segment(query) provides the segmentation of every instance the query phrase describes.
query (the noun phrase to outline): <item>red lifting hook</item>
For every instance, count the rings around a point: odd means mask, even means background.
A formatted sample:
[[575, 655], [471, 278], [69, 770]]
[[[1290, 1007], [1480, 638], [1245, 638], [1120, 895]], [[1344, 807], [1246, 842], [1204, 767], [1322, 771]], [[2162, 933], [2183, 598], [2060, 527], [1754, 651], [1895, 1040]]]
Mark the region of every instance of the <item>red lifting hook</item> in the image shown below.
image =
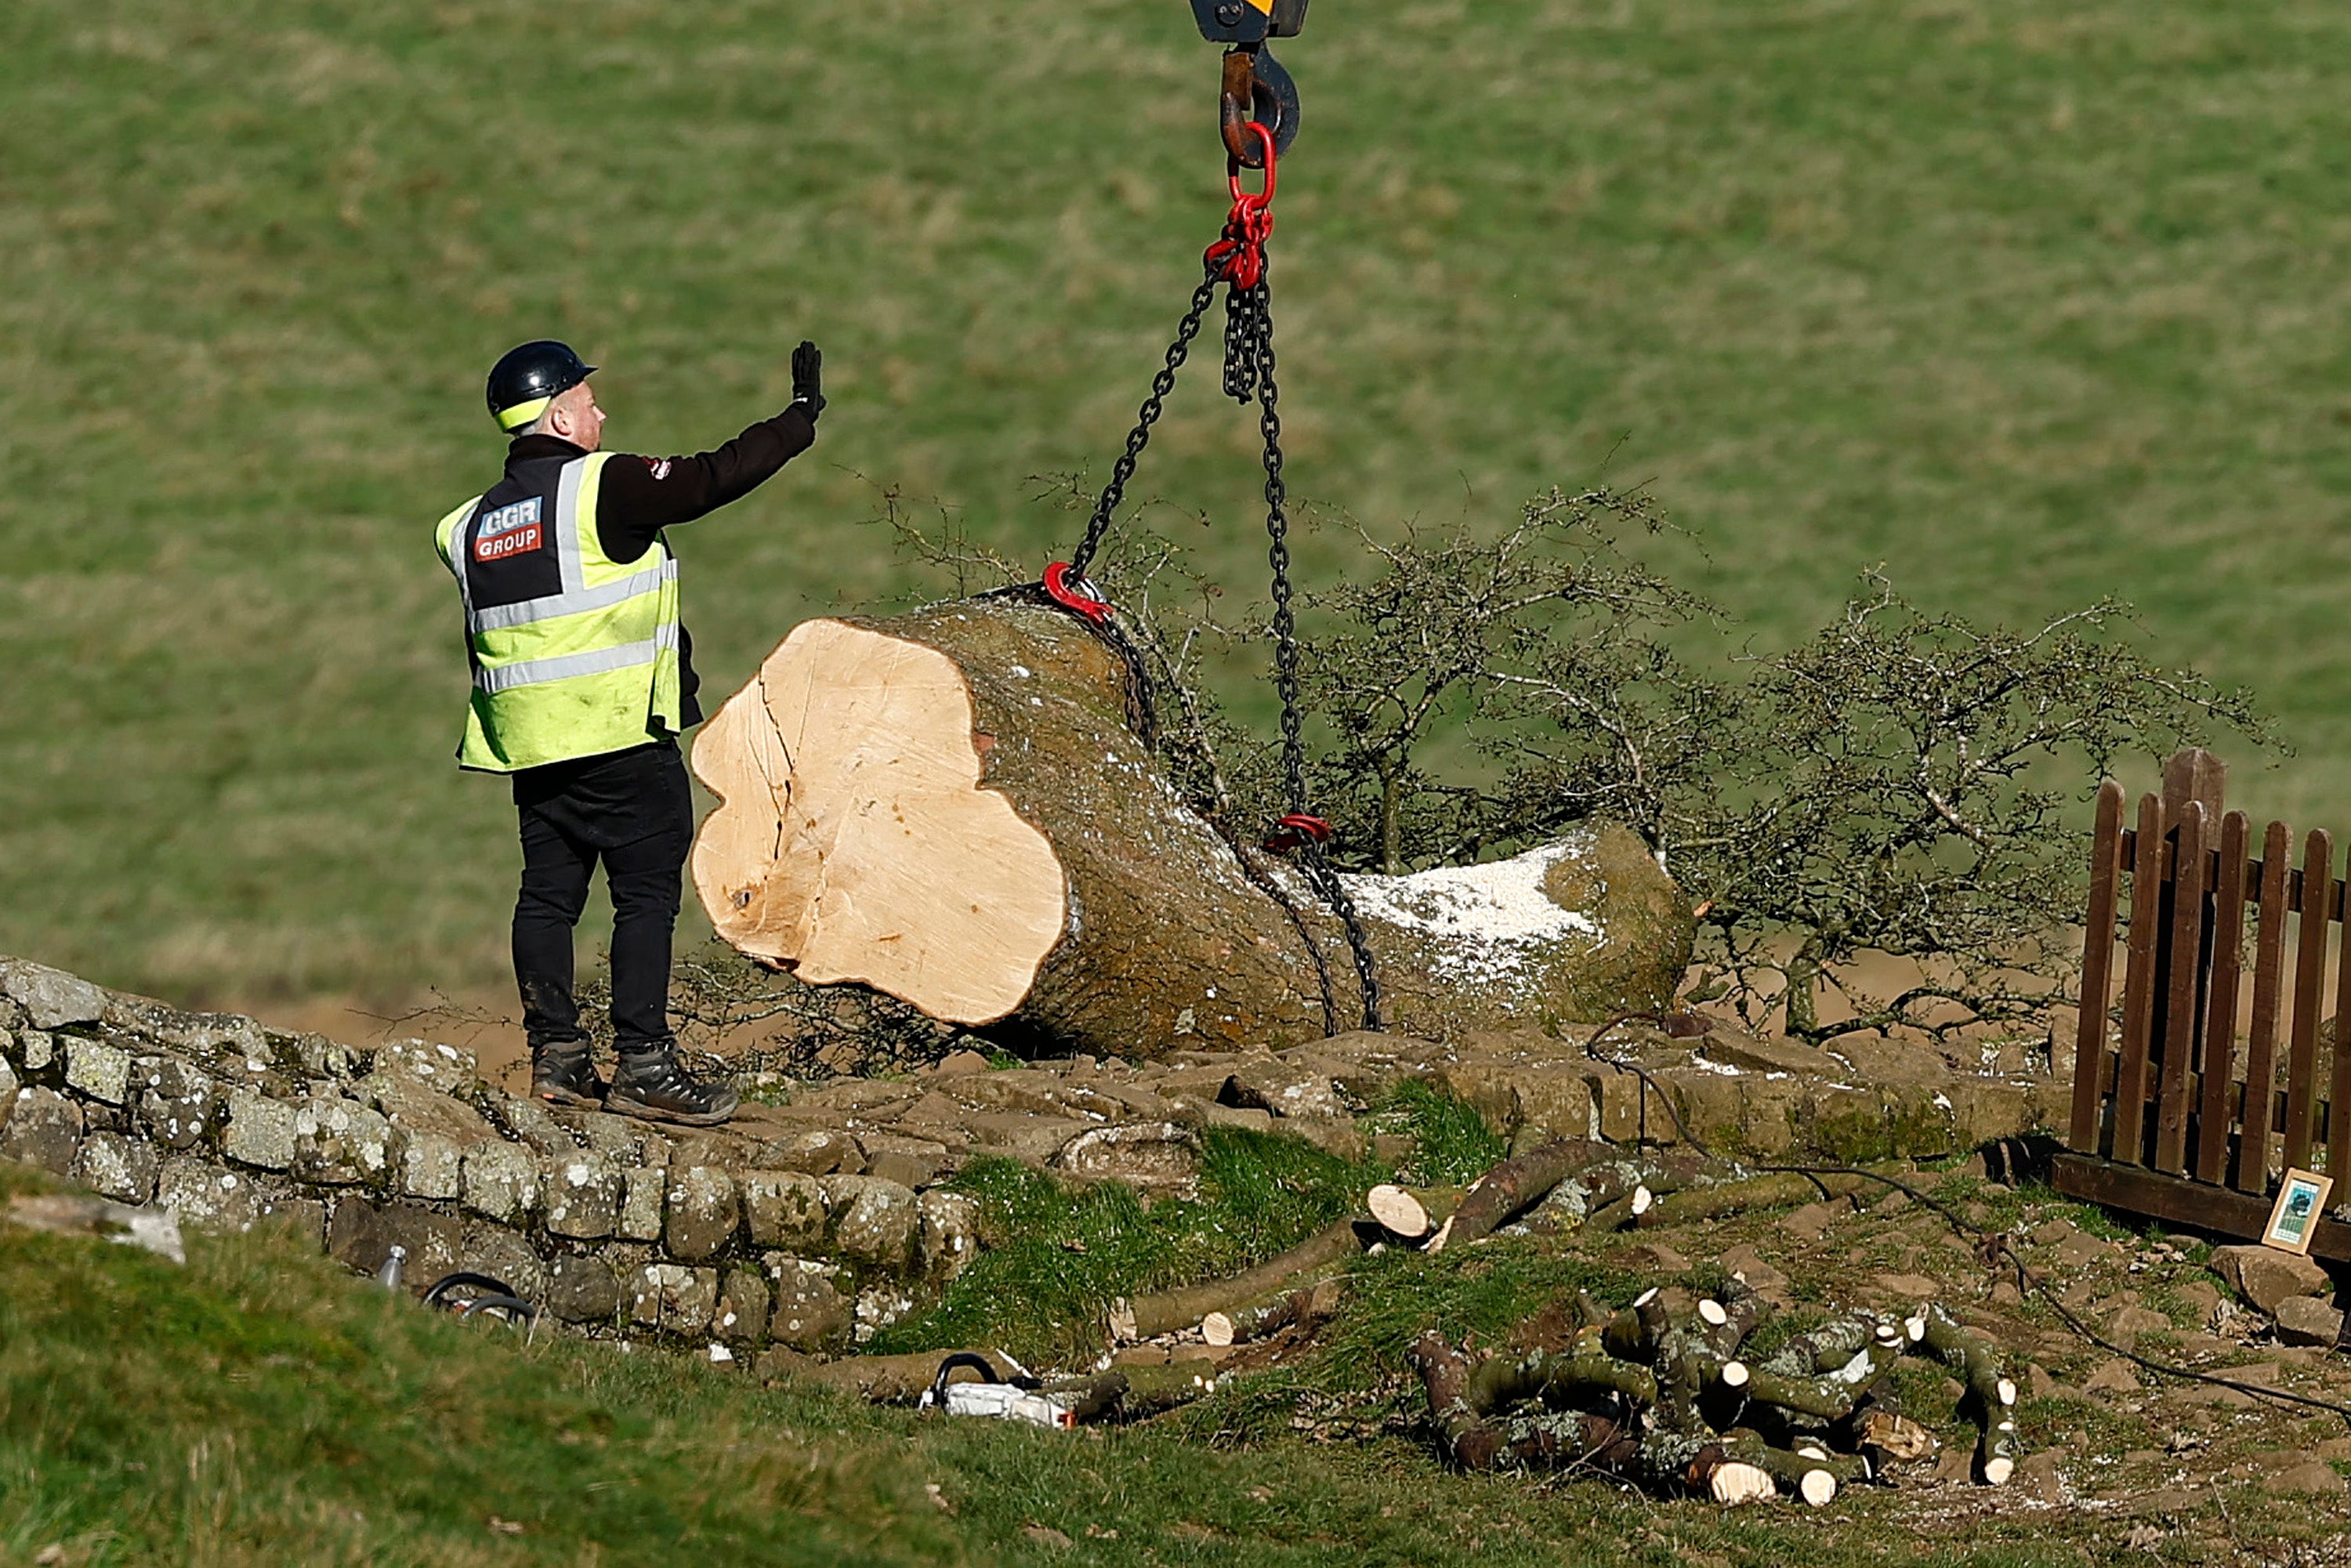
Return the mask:
[[1302, 847], [1310, 841], [1317, 845], [1327, 843], [1333, 835], [1333, 829], [1323, 819], [1308, 813], [1294, 812], [1282, 815], [1275, 824], [1277, 831], [1268, 837], [1262, 847], [1270, 852], [1284, 852]]
[[1071, 582], [1070, 563], [1056, 561], [1048, 565], [1043, 573], [1042, 580], [1046, 592], [1057, 603], [1092, 622], [1103, 625], [1109, 622], [1113, 607], [1095, 591], [1091, 582], [1082, 578]]

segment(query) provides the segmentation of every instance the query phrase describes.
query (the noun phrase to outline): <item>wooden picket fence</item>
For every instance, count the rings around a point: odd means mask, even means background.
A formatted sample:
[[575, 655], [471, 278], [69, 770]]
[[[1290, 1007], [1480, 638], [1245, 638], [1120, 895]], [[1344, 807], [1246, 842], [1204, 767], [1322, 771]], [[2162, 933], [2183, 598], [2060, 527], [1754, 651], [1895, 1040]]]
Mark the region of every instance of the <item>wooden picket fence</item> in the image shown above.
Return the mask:
[[[2343, 940], [2346, 898], [2329, 832], [2313, 829], [2295, 864], [2290, 827], [2272, 821], [2255, 848], [2245, 812], [2223, 810], [2224, 768], [2209, 751], [2180, 751], [2166, 767], [2163, 792], [2142, 797], [2127, 827], [2123, 787], [2107, 779], [2098, 794], [2068, 1153], [2056, 1157], [2053, 1180], [2060, 1190], [2104, 1204], [2221, 1234], [2258, 1238], [2265, 1228], [2276, 1180], [2286, 1168], [2320, 1169], [2336, 1177], [2338, 1200], [2351, 1194], [2351, 1031], [2334, 1025], [2326, 977], [2335, 969], [2335, 998], [2351, 998], [2351, 941]], [[2351, 1260], [2351, 1226], [2321, 1219], [2310, 1250], [2320, 1257]], [[2112, 1015], [2116, 946], [2126, 883], [2129, 914], [2118, 1029]], [[2250, 1019], [2240, 1036], [2241, 1006], [2250, 985]]]

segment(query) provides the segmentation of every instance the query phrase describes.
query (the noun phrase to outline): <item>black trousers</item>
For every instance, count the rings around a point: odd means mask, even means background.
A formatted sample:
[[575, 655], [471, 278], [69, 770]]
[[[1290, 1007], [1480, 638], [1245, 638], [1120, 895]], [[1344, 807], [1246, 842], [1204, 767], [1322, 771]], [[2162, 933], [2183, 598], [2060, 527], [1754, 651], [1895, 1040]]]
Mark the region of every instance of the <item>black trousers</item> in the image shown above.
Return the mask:
[[533, 1045], [582, 1039], [574, 996], [573, 937], [597, 863], [603, 865], [615, 918], [611, 949], [611, 1020], [620, 1051], [648, 1049], [669, 1038], [666, 1002], [673, 936], [693, 826], [692, 796], [684, 763], [674, 739], [628, 750], [528, 769], [512, 776], [524, 860], [512, 931], [512, 950], [528, 1036]]

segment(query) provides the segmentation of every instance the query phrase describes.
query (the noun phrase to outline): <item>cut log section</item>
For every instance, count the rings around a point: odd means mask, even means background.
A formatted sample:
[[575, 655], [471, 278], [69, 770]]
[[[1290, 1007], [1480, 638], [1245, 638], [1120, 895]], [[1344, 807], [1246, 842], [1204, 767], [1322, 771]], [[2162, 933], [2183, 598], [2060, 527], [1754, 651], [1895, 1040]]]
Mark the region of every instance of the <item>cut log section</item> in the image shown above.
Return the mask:
[[1989, 1485], [2003, 1485], [2013, 1474], [2021, 1449], [2015, 1420], [2016, 1385], [2003, 1372], [1999, 1350], [1987, 1336], [1960, 1323], [1940, 1306], [1929, 1304], [1925, 1312], [1922, 1338], [1926, 1347], [1953, 1371], [1962, 1375], [1981, 1429], [1974, 1468], [1978, 1479]]
[[1394, 1184], [1382, 1184], [1368, 1189], [1366, 1206], [1372, 1217], [1388, 1232], [1405, 1243], [1419, 1243], [1429, 1239], [1462, 1203], [1463, 1188], [1447, 1186], [1415, 1188]]
[[[1248, 867], [1208, 821], [1185, 803], [1125, 724], [1124, 666], [1072, 616], [1005, 601], [965, 601], [886, 621], [815, 620], [797, 627], [704, 727], [693, 748], [694, 771], [720, 799], [694, 847], [693, 880], [719, 935], [744, 954], [818, 984], [858, 982], [1018, 1047], [1148, 1057], [1173, 1049], [1282, 1048], [1324, 1035], [1327, 1018], [1311, 936], [1331, 972], [1334, 1019], [1342, 1026], [1362, 1010], [1343, 929], [1287, 862], [1250, 849]], [[1540, 1020], [1593, 1019], [1667, 1005], [1690, 950], [1688, 906], [1633, 833], [1598, 826], [1505, 862], [1401, 876], [1344, 879], [1367, 927], [1392, 1026], [1433, 1038]], [[1262, 889], [1280, 886], [1301, 920]]]
[[1646, 1362], [1652, 1359], [1667, 1326], [1667, 1312], [1659, 1289], [1653, 1287], [1639, 1295], [1632, 1304], [1614, 1316], [1602, 1328], [1604, 1347], [1612, 1354], [1627, 1361]]
[[1427, 1249], [1433, 1251], [1479, 1241], [1548, 1195], [1572, 1174], [1618, 1153], [1613, 1145], [1584, 1139], [1559, 1139], [1496, 1165], [1472, 1184]]
[[1208, 1312], [1201, 1319], [1200, 1329], [1204, 1343], [1218, 1348], [1250, 1343], [1289, 1327], [1310, 1329], [1334, 1315], [1344, 1299], [1344, 1279], [1333, 1276], [1282, 1291], [1263, 1300]]
[[1114, 1301], [1108, 1315], [1112, 1340], [1129, 1343], [1194, 1328], [1214, 1312], [1229, 1312], [1322, 1282], [1325, 1270], [1362, 1251], [1363, 1242], [1356, 1219], [1337, 1221], [1280, 1255], [1237, 1277]]
[[1858, 1313], [1796, 1336], [1759, 1364], [1737, 1356], [1765, 1311], [1760, 1296], [1735, 1279], [1721, 1293], [1670, 1308], [1656, 1288], [1614, 1315], [1580, 1296], [1576, 1312], [1583, 1322], [1562, 1349], [1456, 1351], [1438, 1330], [1425, 1332], [1407, 1354], [1423, 1384], [1439, 1450], [1462, 1469], [1587, 1468], [1635, 1479], [1662, 1492], [1690, 1490], [1725, 1504], [1760, 1501], [1783, 1490], [1811, 1507], [1826, 1506], [1844, 1487], [1879, 1479], [1883, 1461], [1920, 1459], [1934, 1451], [1934, 1435], [1899, 1415], [1879, 1387], [1898, 1357], [1915, 1349], [1964, 1374], [1983, 1425], [1976, 1473], [1990, 1485], [2007, 1480], [2016, 1467], [2014, 1387], [1999, 1367], [1997, 1346], [1931, 1302], [1907, 1320]]

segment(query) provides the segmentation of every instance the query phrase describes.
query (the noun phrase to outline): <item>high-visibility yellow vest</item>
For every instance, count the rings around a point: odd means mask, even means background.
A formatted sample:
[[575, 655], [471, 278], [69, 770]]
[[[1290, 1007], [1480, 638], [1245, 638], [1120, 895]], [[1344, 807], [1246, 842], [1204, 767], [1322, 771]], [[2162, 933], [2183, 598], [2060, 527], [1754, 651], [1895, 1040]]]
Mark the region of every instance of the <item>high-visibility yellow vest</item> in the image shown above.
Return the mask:
[[436, 528], [436, 549], [456, 580], [462, 596], [474, 688], [456, 760], [465, 768], [505, 772], [629, 748], [681, 729], [678, 566], [659, 536], [643, 557], [623, 565], [610, 559], [601, 549], [595, 520], [600, 481], [609, 453], [568, 459], [552, 457], [518, 463], [500, 485], [445, 515]]

